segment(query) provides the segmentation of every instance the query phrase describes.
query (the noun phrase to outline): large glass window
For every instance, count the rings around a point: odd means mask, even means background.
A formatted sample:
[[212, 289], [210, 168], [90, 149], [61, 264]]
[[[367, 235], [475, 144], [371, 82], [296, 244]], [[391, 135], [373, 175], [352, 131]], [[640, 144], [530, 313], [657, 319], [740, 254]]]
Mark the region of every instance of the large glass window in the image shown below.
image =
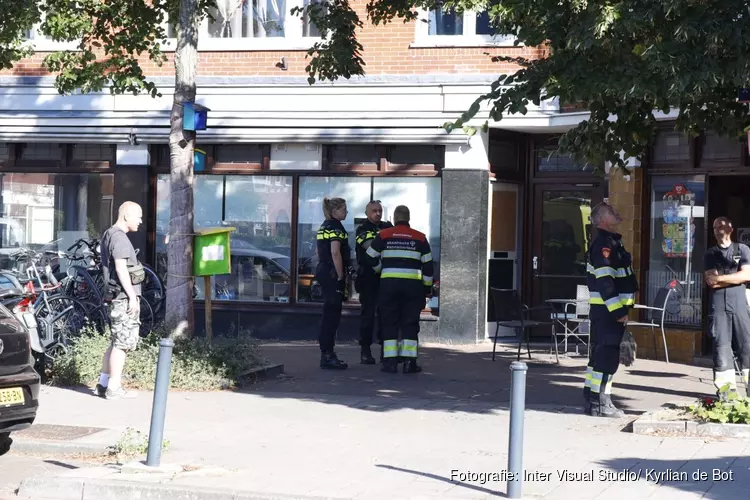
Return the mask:
[[[356, 267], [356, 258], [354, 249], [356, 227], [365, 220], [365, 207], [371, 199], [380, 200], [383, 207], [383, 219], [392, 222], [393, 209], [400, 204], [408, 205], [411, 213], [411, 226], [425, 233], [430, 243], [435, 264], [435, 279], [439, 280], [440, 230], [440, 213], [441, 187], [439, 178], [377, 178], [308, 177], [300, 179], [298, 260], [299, 259], [298, 301], [322, 301], [322, 296], [314, 278], [315, 268], [318, 262], [316, 248], [316, 233], [323, 220], [322, 201], [324, 197], [341, 197], [346, 199], [349, 212], [347, 219], [342, 223], [349, 234], [349, 240], [352, 251], [351, 262]], [[352, 286], [350, 290], [350, 300], [357, 300], [358, 296]], [[431, 307], [438, 307], [437, 297], [430, 303]]]
[[676, 324], [701, 326], [703, 279], [703, 262], [706, 245], [704, 240], [705, 218], [705, 180], [703, 176], [652, 177], [651, 204], [650, 262], [647, 277], [646, 298], [649, 305], [663, 306], [655, 303], [659, 291], [675, 280], [678, 284], [677, 292], [667, 306], [667, 321]]
[[[102, 232], [113, 223], [113, 186], [114, 176], [110, 174], [54, 174], [32, 173], [1, 173], [0, 178], [0, 268], [7, 269], [13, 266], [9, 256], [20, 247], [27, 246], [37, 249], [56, 241], [48, 248], [65, 250], [80, 238], [99, 238]], [[67, 263], [60, 260], [61, 271], [67, 269]]]
[[[195, 178], [194, 190], [195, 202], [195, 215], [194, 224], [196, 228], [227, 226], [237, 228], [230, 238], [231, 271], [229, 275], [212, 277], [213, 297], [222, 300], [288, 302], [291, 283], [291, 233], [292, 177], [272, 176], [200, 175]], [[165, 237], [169, 228], [169, 175], [160, 175], [158, 181], [157, 226], [157, 265], [162, 276], [166, 275], [167, 255]], [[202, 298], [204, 293], [202, 280], [196, 280], [197, 298]]]

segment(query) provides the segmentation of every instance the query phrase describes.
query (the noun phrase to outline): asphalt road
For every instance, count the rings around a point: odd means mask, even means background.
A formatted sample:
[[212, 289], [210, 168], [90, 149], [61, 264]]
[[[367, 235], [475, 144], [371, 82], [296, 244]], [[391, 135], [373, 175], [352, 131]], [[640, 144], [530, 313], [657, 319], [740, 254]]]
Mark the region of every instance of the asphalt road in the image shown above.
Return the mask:
[[28, 477], [60, 474], [68, 470], [88, 465], [88, 463], [80, 460], [55, 457], [37, 457], [19, 454], [12, 452], [0, 457], [0, 500], [14, 500], [16, 491], [21, 481]]

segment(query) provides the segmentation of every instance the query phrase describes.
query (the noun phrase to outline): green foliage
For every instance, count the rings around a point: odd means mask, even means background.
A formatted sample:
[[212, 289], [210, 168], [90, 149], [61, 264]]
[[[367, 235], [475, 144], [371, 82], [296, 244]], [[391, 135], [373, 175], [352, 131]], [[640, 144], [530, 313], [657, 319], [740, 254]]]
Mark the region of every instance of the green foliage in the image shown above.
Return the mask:
[[750, 424], [750, 397], [740, 398], [735, 391], [729, 391], [729, 383], [721, 388], [720, 393], [722, 397], [719, 399], [709, 398], [705, 398], [694, 404], [689, 406], [688, 411], [704, 422], [725, 423]]
[[[172, 360], [170, 388], [182, 390], [201, 391], [219, 390], [233, 388], [239, 383], [239, 377], [251, 369], [266, 365], [267, 361], [259, 354], [257, 344], [249, 335], [241, 334], [236, 337], [215, 339], [211, 346], [201, 338], [183, 338], [175, 340]], [[56, 386], [93, 385], [99, 377], [103, 354], [109, 346], [109, 336], [87, 331], [75, 340], [69, 350], [55, 361], [51, 379]], [[142, 340], [136, 350], [127, 355], [123, 376], [123, 385], [129, 388], [153, 391], [161, 334], [157, 331]]]
[[[148, 450], [148, 445], [149, 435], [141, 432], [132, 428], [127, 428], [123, 433], [119, 440], [112, 446], [108, 450], [111, 455], [116, 455], [124, 458], [146, 454]], [[169, 440], [163, 440], [162, 447], [163, 451], [168, 449], [170, 445]]]
[[40, 21], [41, 15], [39, 2], [34, 0], [7, 0], [0, 3], [2, 10], [2, 22], [0, 22], [0, 69], [11, 69], [15, 62], [30, 55], [31, 51], [25, 40], [25, 33], [32, 29], [33, 25]]

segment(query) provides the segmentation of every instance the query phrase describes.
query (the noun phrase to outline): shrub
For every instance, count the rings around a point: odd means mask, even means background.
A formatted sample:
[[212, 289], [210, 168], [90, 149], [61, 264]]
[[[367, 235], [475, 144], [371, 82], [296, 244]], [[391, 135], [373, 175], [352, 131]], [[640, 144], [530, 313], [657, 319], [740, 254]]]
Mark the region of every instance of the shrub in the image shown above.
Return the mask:
[[694, 404], [689, 406], [688, 410], [699, 419], [706, 422], [750, 424], [750, 398], [740, 398], [735, 391], [730, 392], [728, 384], [720, 389], [721, 398], [704, 398]]
[[[233, 388], [239, 384], [241, 376], [250, 370], [269, 364], [259, 353], [257, 342], [248, 335], [241, 334], [232, 338], [218, 338], [210, 345], [203, 338], [176, 339], [172, 358], [170, 388], [185, 390], [217, 390]], [[73, 341], [67, 352], [56, 359], [52, 369], [52, 383], [60, 386], [89, 385], [96, 383], [100, 373], [102, 358], [110, 343], [109, 336], [91, 331], [85, 331]], [[130, 389], [153, 390], [159, 349], [160, 331], [155, 331], [139, 342], [138, 348], [127, 355], [122, 384]]]

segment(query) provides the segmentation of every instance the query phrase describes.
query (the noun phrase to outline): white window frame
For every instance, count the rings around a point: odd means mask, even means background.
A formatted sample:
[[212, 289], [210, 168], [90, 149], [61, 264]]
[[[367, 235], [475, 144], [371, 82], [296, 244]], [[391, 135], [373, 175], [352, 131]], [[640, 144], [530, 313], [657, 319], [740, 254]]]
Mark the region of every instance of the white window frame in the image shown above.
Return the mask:
[[[208, 19], [204, 20], [200, 26], [199, 35], [198, 50], [203, 52], [218, 51], [259, 51], [282, 50], [306, 50], [310, 48], [317, 42], [321, 41], [322, 37], [303, 37], [304, 17], [290, 14], [293, 7], [305, 7], [305, 0], [286, 0], [287, 13], [285, 17], [283, 37], [247, 38], [240, 37], [232, 38], [211, 38], [208, 34]], [[160, 45], [164, 52], [173, 52], [176, 47], [176, 39], [170, 38]]]
[[[453, 47], [510, 47], [515, 46], [516, 37], [513, 35], [480, 35], [476, 34], [476, 11], [463, 11], [463, 35], [429, 35], [429, 11], [424, 9], [420, 9], [415, 29], [415, 42], [409, 47], [416, 48]], [[521, 43], [517, 46], [524, 46]]]
[[59, 42], [53, 40], [40, 33], [41, 23], [35, 23], [30, 30], [31, 37], [24, 40], [24, 45], [28, 45], [36, 52], [76, 51], [79, 51], [79, 42]]

